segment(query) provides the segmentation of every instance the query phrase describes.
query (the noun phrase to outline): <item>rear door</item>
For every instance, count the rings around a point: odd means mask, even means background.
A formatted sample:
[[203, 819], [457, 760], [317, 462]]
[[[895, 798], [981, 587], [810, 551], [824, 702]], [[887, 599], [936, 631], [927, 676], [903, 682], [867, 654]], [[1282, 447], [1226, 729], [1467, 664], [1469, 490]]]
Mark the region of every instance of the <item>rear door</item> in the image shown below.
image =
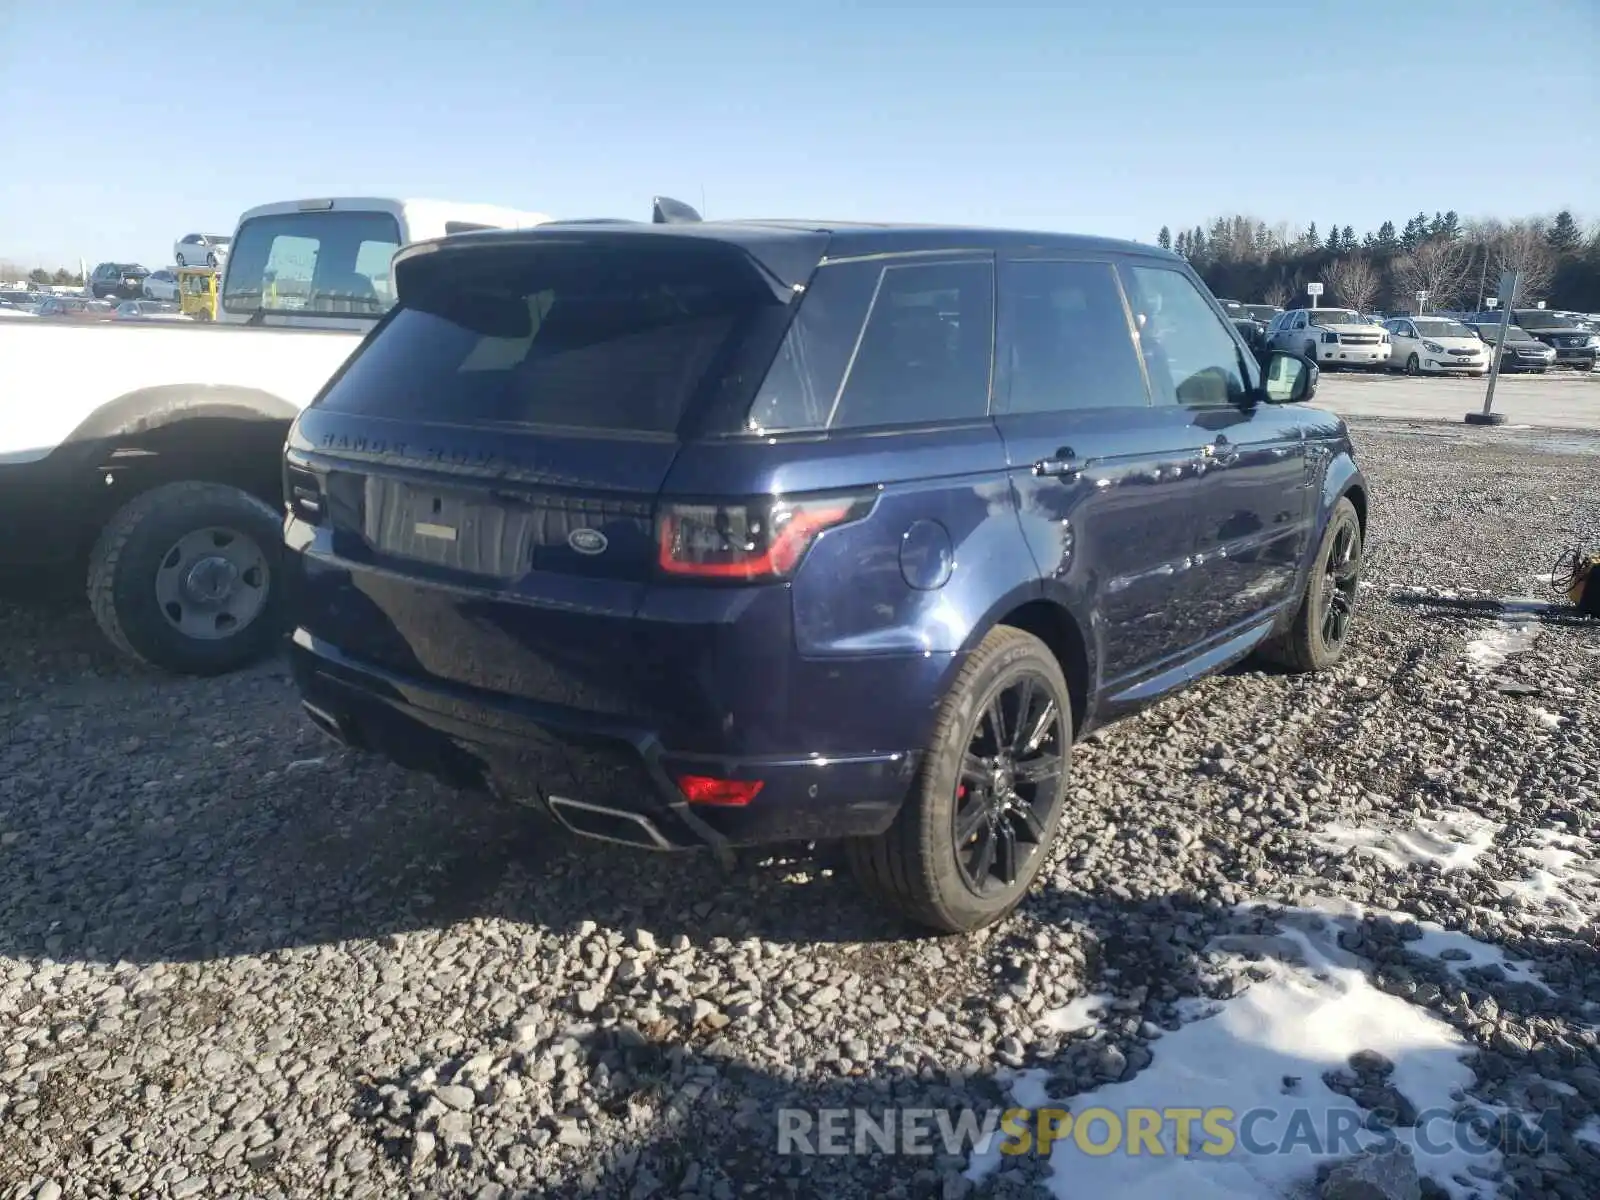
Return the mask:
[[705, 396], [743, 378], [742, 350], [785, 317], [783, 301], [741, 251], [710, 239], [613, 237], [439, 252], [416, 259], [404, 300], [300, 419], [291, 438], [290, 490], [305, 488], [317, 507], [310, 558], [337, 569], [309, 572], [310, 585], [330, 592], [304, 607], [313, 634], [373, 664], [601, 711], [610, 709], [603, 672], [586, 670], [587, 660], [616, 662], [625, 621], [637, 611], [655, 567], [654, 501], [679, 451], [681, 428]]
[[1200, 447], [1186, 413], [1173, 407], [1154, 408], [1115, 266], [1108, 259], [1062, 257], [1002, 262], [999, 293], [997, 416], [1024, 535], [1049, 592], [1089, 619], [1103, 686], [1112, 687], [1148, 672], [1182, 645], [1187, 561], [1194, 541]]
[[1137, 315], [1152, 313], [1142, 328], [1157, 407], [1186, 423], [1202, 446], [1203, 465], [1192, 516], [1195, 539], [1178, 609], [1193, 623], [1184, 638], [1187, 651], [1200, 651], [1207, 642], [1225, 639], [1276, 610], [1294, 595], [1298, 566], [1308, 532], [1308, 473], [1300, 407], [1261, 403], [1259, 368], [1189, 274], [1172, 265], [1133, 262], [1124, 266], [1126, 284]]

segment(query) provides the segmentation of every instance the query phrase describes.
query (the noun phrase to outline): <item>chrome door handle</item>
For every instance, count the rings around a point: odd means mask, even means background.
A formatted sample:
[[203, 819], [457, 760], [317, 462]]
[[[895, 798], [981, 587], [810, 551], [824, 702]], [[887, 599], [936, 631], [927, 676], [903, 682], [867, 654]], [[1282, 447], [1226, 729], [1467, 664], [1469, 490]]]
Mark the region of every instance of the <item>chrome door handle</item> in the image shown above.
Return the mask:
[[1076, 458], [1075, 454], [1070, 447], [1062, 447], [1056, 451], [1054, 456], [1039, 460], [1032, 466], [1035, 476], [1051, 478], [1074, 478], [1082, 474], [1083, 466]]
[[1219, 436], [1215, 442], [1204, 450], [1205, 456], [1211, 461], [1220, 466], [1228, 466], [1238, 461], [1240, 453], [1225, 436]]

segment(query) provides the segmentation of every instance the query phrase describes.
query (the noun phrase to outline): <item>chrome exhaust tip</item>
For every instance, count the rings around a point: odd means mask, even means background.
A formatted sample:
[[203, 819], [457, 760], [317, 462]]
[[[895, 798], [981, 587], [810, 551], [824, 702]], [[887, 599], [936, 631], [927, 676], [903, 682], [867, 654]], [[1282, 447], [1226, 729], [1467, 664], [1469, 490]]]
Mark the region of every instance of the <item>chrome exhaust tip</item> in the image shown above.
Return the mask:
[[302, 707], [309, 720], [321, 731], [341, 745], [349, 746], [353, 743], [338, 718], [310, 703], [303, 701]]
[[551, 796], [546, 800], [550, 813], [568, 830], [581, 836], [648, 849], [667, 851], [683, 849], [665, 836], [650, 818], [642, 814], [558, 796]]

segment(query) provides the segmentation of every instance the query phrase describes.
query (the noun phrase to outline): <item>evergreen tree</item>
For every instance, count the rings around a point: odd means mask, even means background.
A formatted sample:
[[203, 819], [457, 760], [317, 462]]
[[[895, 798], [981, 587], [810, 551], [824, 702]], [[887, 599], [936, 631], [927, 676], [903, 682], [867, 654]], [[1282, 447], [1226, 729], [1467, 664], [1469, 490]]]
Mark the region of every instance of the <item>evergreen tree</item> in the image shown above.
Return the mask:
[[1163, 225], [1158, 234], [1157, 243], [1160, 248], [1168, 250], [1172, 249], [1173, 240], [1171, 232], [1168, 226]]
[[1347, 252], [1353, 252], [1357, 247], [1357, 240], [1353, 227], [1347, 224], [1343, 230], [1342, 237], [1343, 249]]
[[1376, 247], [1381, 251], [1391, 252], [1397, 248], [1398, 240], [1394, 223], [1386, 220], [1379, 227], [1375, 240]]
[[1581, 233], [1575, 219], [1570, 211], [1562, 210], [1556, 216], [1546, 235], [1547, 242], [1556, 253], [1565, 254], [1578, 250], [1582, 240]]
[[1327, 237], [1326, 248], [1329, 253], [1336, 255], [1342, 251], [1342, 238], [1340, 226], [1336, 223], [1332, 223]]
[[1309, 248], [1315, 248], [1320, 245], [1320, 238], [1317, 229], [1316, 222], [1311, 222], [1302, 238], [1302, 244]]

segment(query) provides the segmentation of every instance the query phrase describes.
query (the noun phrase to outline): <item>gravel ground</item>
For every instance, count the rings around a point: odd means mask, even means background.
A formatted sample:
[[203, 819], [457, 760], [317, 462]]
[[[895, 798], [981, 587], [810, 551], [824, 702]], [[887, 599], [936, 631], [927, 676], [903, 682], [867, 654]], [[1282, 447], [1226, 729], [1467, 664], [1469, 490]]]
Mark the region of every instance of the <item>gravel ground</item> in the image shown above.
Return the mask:
[[[1077, 751], [1067, 833], [1043, 883], [1016, 916], [983, 936], [927, 940], [862, 907], [850, 883], [817, 859], [764, 860], [727, 874], [709, 860], [653, 856], [574, 841], [513, 812], [333, 748], [302, 720], [280, 664], [209, 682], [154, 677], [103, 649], [87, 613], [0, 607], [0, 1198], [136, 1196], [967, 1196], [962, 1158], [801, 1158], [776, 1154], [776, 1107], [1000, 1104], [1013, 1067], [1046, 1066], [1057, 1098], [1146, 1066], [1185, 997], [1234, 995], [1251, 977], [1219, 968], [1209, 940], [1238, 923], [1235, 904], [1340, 897], [1459, 929], [1533, 964], [1549, 993], [1497, 970], [1454, 972], [1410, 954], [1405, 923], [1370, 920], [1350, 943], [1383, 989], [1432, 1009], [1473, 1044], [1474, 1098], [1529, 1111], [1558, 1104], [1562, 1129], [1544, 1156], [1511, 1156], [1483, 1194], [1592, 1197], [1600, 1158], [1570, 1135], [1600, 1107], [1600, 964], [1591, 894], [1565, 919], [1506, 900], [1495, 881], [1519, 877], [1516, 849], [1534, 828], [1563, 827], [1593, 854], [1600, 835], [1600, 626], [1552, 615], [1537, 619], [1533, 646], [1486, 670], [1463, 660], [1465, 645], [1496, 630], [1500, 614], [1473, 598], [1530, 595], [1574, 534], [1600, 544], [1595, 462], [1465, 430], [1448, 438], [1365, 424], [1357, 430], [1376, 498], [1358, 644], [1338, 671], [1310, 680], [1242, 667], [1103, 732]], [[1328, 848], [1318, 832], [1330, 823], [1397, 828], [1441, 808], [1469, 809], [1498, 823], [1494, 844], [1470, 868], [1406, 867]], [[1088, 992], [1114, 996], [1113, 1014], [1092, 1037], [1043, 1030], [1038, 1016]], [[975, 1186], [979, 1195], [1044, 1195], [1048, 1165], [1019, 1159]]]

